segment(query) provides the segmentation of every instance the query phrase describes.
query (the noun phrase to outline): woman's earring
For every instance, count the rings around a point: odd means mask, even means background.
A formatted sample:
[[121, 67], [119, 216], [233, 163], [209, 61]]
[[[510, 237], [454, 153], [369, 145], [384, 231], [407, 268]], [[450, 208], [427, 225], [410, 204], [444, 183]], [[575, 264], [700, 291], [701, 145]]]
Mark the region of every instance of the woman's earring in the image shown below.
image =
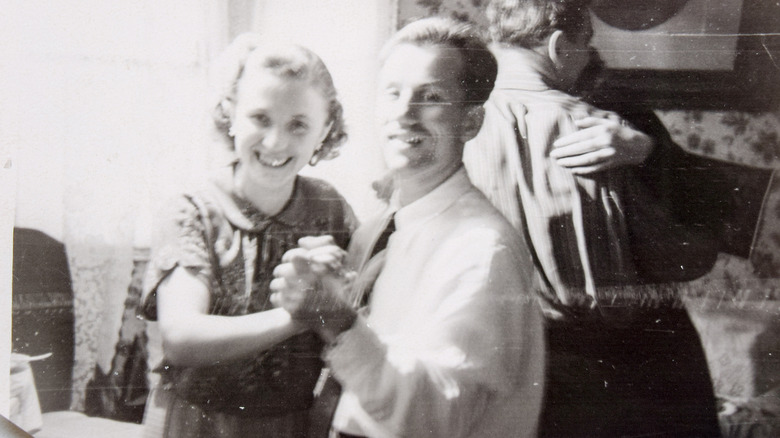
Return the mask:
[[235, 133], [233, 125], [231, 124], [228, 130], [228, 136], [232, 138], [235, 137]]
[[314, 152], [312, 156], [309, 161], [309, 166], [314, 166], [320, 161], [321, 157], [322, 148], [320, 145]]

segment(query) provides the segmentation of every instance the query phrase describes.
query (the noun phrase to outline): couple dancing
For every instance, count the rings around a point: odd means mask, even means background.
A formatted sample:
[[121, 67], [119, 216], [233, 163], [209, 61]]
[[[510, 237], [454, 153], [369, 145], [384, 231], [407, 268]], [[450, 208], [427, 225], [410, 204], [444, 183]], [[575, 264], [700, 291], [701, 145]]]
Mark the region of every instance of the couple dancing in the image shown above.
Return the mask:
[[[327, 183], [297, 175], [304, 166], [333, 157], [346, 137], [340, 104], [328, 70], [317, 56], [302, 47], [266, 47], [250, 36], [239, 37], [231, 48], [234, 74], [216, 108], [213, 119], [237, 157], [232, 165], [171, 204], [145, 280], [145, 314], [158, 322], [163, 348], [160, 383], [151, 393], [144, 422], [146, 437], [316, 436], [312, 425], [323, 423], [314, 404], [324, 364], [343, 390], [332, 418], [324, 419], [331, 436], [617, 436], [631, 432], [717, 436], [712, 390], [698, 339], [686, 316], [664, 313], [622, 318], [614, 326], [608, 317], [581, 318], [582, 308], [561, 317], [571, 293], [587, 294], [587, 287], [555, 287], [542, 243], [555, 246], [562, 236], [541, 239], [527, 220], [511, 225], [496, 187], [483, 182], [500, 174], [508, 144], [485, 148], [486, 156], [463, 163], [464, 149], [481, 147], [483, 125], [516, 133], [516, 114], [505, 112], [503, 88], [511, 90], [514, 68], [544, 72], [541, 94], [554, 94], [586, 66], [575, 48], [587, 48], [589, 23], [576, 4], [566, 12], [579, 19], [579, 26], [556, 28], [567, 20], [544, 22], [568, 2], [501, 2], [490, 5], [497, 30], [515, 15], [534, 14], [547, 29], [530, 50], [498, 33], [493, 35], [509, 52], [496, 58], [470, 26], [444, 19], [422, 19], [398, 31], [382, 50], [378, 107], [383, 129], [381, 147], [393, 183], [387, 211], [359, 226], [345, 200]], [[561, 190], [580, 190], [579, 179], [643, 161], [653, 149], [653, 140], [618, 119], [582, 104], [584, 117], [571, 125], [546, 162], [556, 169], [526, 168], [560, 184]], [[673, 324], [678, 332], [653, 341], [667, 349], [641, 352], [642, 345], [615, 345], [615, 339], [633, 339], [661, 314], [666, 325]], [[632, 368], [637, 356], [656, 358], [643, 378]], [[660, 371], [681, 361], [696, 367], [667, 376]], [[527, 211], [528, 195], [521, 191], [516, 207]], [[591, 361], [609, 368], [589, 377]], [[605, 177], [604, 187], [617, 192], [622, 187]], [[667, 389], [685, 386], [684, 397]], [[595, 155], [581, 151], [584, 138]], [[480, 182], [480, 190], [469, 180], [472, 172]], [[608, 345], [580, 345], [581, 339]], [[604, 212], [589, 204], [595, 218]], [[599, 315], [597, 303], [588, 312]]]

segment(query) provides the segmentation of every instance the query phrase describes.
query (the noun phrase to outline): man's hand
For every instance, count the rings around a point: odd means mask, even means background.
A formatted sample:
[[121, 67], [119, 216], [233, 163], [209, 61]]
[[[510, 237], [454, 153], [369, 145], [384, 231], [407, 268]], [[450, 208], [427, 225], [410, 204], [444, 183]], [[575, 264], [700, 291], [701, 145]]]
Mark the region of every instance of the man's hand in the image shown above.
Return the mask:
[[554, 149], [550, 153], [550, 157], [556, 159], [558, 164], [571, 170], [576, 175], [586, 175], [610, 169], [642, 163], [651, 154], [654, 144], [653, 138], [622, 123], [616, 118], [587, 117], [574, 122], [580, 130], [558, 138], [553, 144]]
[[345, 252], [337, 246], [325, 244], [320, 246], [322, 242], [306, 241], [298, 242], [313, 249], [297, 248], [289, 251], [283, 256], [282, 263], [274, 269], [274, 279], [270, 285], [272, 292], [271, 301], [275, 306], [284, 308], [294, 319], [303, 323], [320, 334], [327, 340], [331, 340], [353, 325], [357, 315], [343, 296], [350, 283], [352, 275], [344, 270], [342, 263]]

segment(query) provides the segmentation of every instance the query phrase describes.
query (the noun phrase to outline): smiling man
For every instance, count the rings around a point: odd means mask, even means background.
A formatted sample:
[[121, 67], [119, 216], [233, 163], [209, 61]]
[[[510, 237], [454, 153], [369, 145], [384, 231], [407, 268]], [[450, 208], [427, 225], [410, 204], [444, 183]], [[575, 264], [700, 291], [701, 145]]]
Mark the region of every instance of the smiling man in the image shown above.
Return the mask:
[[[471, 183], [462, 165], [463, 145], [477, 133], [483, 120], [482, 106], [490, 94], [497, 70], [495, 59], [468, 26], [443, 19], [425, 19], [406, 26], [389, 41], [383, 52], [378, 105], [383, 136], [383, 153], [395, 187], [388, 212], [357, 230], [349, 251], [350, 264], [358, 273], [357, 281], [347, 284], [331, 273], [323, 274], [312, 261], [328, 251], [327, 247], [293, 250], [275, 272], [276, 303], [317, 331], [331, 344], [324, 358], [344, 390], [333, 422], [334, 436], [417, 437], [535, 436], [543, 387], [544, 349], [541, 310], [530, 293], [531, 256], [521, 237], [481, 193]], [[386, 239], [387, 249], [372, 257], [372, 249]], [[350, 302], [368, 305], [358, 313]], [[394, 224], [394, 232], [383, 231], [388, 223]], [[377, 267], [377, 258], [385, 260], [381, 268]]]

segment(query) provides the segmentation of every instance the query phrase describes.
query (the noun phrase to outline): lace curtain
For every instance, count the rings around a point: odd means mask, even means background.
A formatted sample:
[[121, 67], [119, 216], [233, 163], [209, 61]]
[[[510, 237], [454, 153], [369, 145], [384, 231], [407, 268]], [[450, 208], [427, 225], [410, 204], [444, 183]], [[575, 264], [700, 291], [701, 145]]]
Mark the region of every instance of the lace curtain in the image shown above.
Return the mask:
[[3, 21], [1, 50], [8, 62], [0, 64], [3, 137], [11, 139], [17, 175], [16, 225], [40, 230], [65, 243], [73, 282], [75, 320], [74, 409], [82, 409], [84, 387], [98, 361], [107, 370], [112, 356], [132, 267], [133, 243], [148, 244], [147, 230], [162, 199], [181, 189], [181, 185], [208, 166], [213, 153], [203, 133], [208, 61], [228, 40], [228, 4], [185, 0], [110, 2], [95, 0], [54, 2], [13, 2], [3, 8], [11, 19]]

